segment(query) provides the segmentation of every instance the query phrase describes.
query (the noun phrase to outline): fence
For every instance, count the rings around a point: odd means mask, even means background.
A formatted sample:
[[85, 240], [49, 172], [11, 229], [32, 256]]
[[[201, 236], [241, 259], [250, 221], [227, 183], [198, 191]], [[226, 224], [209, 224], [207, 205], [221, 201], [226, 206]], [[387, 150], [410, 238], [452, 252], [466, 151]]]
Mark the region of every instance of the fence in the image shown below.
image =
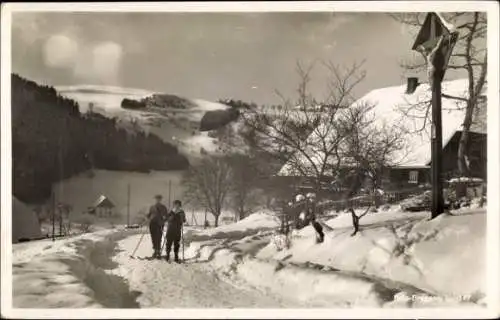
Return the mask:
[[342, 211], [350, 207], [355, 208], [365, 207], [374, 205], [377, 207], [385, 205], [398, 203], [401, 201], [417, 195], [422, 194], [426, 191], [431, 190], [430, 187], [415, 187], [401, 190], [393, 190], [383, 191], [377, 194], [366, 194], [344, 199], [328, 200], [318, 203], [317, 207], [318, 211], [323, 212], [331, 210]]

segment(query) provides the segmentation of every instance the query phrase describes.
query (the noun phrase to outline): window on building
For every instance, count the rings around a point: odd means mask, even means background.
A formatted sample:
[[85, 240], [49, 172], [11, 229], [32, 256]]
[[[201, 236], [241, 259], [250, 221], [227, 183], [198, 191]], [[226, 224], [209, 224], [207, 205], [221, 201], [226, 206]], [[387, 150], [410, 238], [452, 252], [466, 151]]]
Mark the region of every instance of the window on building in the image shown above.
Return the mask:
[[410, 171], [409, 174], [409, 181], [407, 182], [411, 183], [416, 184], [418, 183], [418, 171]]

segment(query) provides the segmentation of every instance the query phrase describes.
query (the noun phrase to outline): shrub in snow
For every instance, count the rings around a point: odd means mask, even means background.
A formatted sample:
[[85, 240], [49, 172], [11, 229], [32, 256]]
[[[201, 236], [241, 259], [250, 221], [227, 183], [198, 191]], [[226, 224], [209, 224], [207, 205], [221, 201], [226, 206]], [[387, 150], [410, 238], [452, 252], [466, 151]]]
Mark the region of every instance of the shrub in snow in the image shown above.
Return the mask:
[[284, 249], [289, 249], [290, 247], [290, 240], [287, 235], [278, 233], [274, 233], [272, 237], [272, 242], [275, 247], [276, 247], [277, 251], [280, 251]]
[[96, 220], [97, 219], [93, 216], [89, 215], [82, 215], [82, 216], [75, 218], [74, 221], [77, 224], [79, 224], [81, 232], [86, 233], [90, 231], [91, 226], [95, 224]]
[[401, 209], [405, 211], [422, 211], [430, 209], [432, 201], [432, 191], [427, 191], [422, 194], [417, 195], [413, 197], [403, 200], [400, 204]]

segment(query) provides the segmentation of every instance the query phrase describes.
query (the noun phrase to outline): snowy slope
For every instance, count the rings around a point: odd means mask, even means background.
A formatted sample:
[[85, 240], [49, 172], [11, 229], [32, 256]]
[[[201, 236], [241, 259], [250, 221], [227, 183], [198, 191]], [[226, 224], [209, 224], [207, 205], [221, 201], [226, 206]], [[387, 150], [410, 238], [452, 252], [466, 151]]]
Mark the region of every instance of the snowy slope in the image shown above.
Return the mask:
[[199, 132], [199, 124], [206, 112], [217, 110], [225, 110], [229, 108], [225, 105], [200, 99], [187, 99], [189, 107], [185, 109], [173, 108], [166, 106], [159, 108], [147, 108], [143, 110], [133, 110], [121, 108], [121, 103], [124, 98], [136, 100], [151, 97], [157, 93], [141, 89], [126, 88], [109, 86], [85, 85], [77, 85], [73, 86], [57, 86], [56, 90], [63, 96], [73, 99], [78, 102], [82, 113], [87, 112], [91, 103], [94, 111], [110, 117], [116, 117], [119, 125], [132, 130], [134, 125], [138, 125], [146, 131], [157, 135], [165, 141], [177, 145], [180, 151], [190, 158], [199, 156], [201, 148], [211, 152], [215, 152], [215, 142], [213, 138], [208, 137], [207, 132]]

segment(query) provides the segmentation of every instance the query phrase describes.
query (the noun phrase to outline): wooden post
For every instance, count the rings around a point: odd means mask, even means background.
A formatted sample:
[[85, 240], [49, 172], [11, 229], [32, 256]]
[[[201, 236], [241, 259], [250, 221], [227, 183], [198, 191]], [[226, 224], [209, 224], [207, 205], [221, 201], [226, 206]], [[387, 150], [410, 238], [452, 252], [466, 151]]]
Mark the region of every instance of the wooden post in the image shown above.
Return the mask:
[[127, 227], [131, 226], [130, 225], [130, 182], [127, 187]]
[[442, 173], [442, 128], [441, 105], [441, 76], [439, 71], [442, 70], [442, 55], [438, 55], [436, 58], [436, 71], [433, 76], [432, 93], [432, 123], [431, 134], [432, 144], [431, 151], [432, 191], [432, 200], [431, 217], [434, 218], [444, 212], [443, 189], [443, 184], [441, 175]]
[[55, 195], [54, 188], [52, 188], [51, 195], [51, 202], [52, 220], [52, 241], [55, 241]]
[[58, 204], [59, 220], [59, 235], [62, 236], [63, 234], [63, 220], [62, 207], [62, 203], [60, 203]]
[[459, 36], [458, 32], [443, 22], [442, 18], [436, 12], [430, 12], [426, 17], [422, 26], [413, 45], [412, 50], [418, 51], [422, 53], [426, 60], [428, 71], [431, 72], [430, 76], [432, 95], [432, 116], [431, 139], [431, 171], [432, 193], [431, 220], [444, 212], [442, 172], [442, 135], [441, 102], [441, 84], [454, 46]]
[[207, 216], [207, 211], [205, 207], [204, 222], [204, 230], [206, 228]]
[[171, 180], [169, 180], [169, 191], [168, 198], [169, 206], [171, 206]]

